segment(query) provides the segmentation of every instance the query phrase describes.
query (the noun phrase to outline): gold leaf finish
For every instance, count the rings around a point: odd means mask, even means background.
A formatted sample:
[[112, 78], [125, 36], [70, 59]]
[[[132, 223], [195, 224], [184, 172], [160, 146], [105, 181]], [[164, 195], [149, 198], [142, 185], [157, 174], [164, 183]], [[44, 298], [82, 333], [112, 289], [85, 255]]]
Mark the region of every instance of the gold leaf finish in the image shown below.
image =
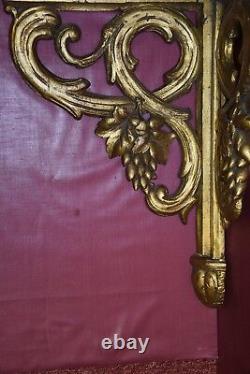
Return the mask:
[[[223, 8], [221, 2], [213, 1], [203, 1], [203, 55], [202, 60], [203, 64], [202, 99], [198, 105], [202, 106], [201, 146], [202, 152], [202, 172], [200, 194], [197, 212], [197, 237], [198, 245], [196, 255], [192, 257], [191, 262], [193, 267], [192, 280], [195, 291], [201, 301], [206, 305], [213, 307], [220, 306], [224, 297], [226, 264], [225, 259], [225, 245], [223, 221], [221, 215], [218, 192], [218, 166], [219, 162], [218, 143], [218, 135], [219, 129], [218, 114], [220, 107], [220, 100], [221, 94], [218, 82], [217, 55], [217, 46], [219, 30], [221, 25], [222, 14]], [[221, 264], [223, 264], [223, 272], [221, 272]], [[213, 266], [211, 270], [211, 263]]]
[[43, 5], [44, 6], [33, 7], [25, 10], [20, 14], [12, 8], [7, 8], [13, 11], [15, 19], [12, 30], [12, 53], [15, 64], [29, 84], [45, 98], [61, 106], [72, 114], [75, 118], [80, 118], [84, 113], [87, 114], [99, 116], [107, 115], [114, 110], [115, 106], [127, 104], [127, 100], [123, 98], [107, 98], [88, 93], [87, 88], [91, 83], [84, 79], [66, 80], [53, 74], [43, 66], [38, 58], [36, 51], [36, 45], [39, 40], [56, 38], [58, 34], [55, 32], [61, 24], [59, 13]]
[[[200, 148], [195, 134], [188, 123], [188, 114], [165, 104], [169, 101], [189, 90], [199, 71], [200, 51], [197, 33], [194, 27], [184, 15], [166, 7], [151, 5], [128, 8], [105, 26], [100, 44], [92, 55], [81, 57], [72, 56], [68, 49], [68, 41], [76, 41], [79, 37], [79, 31], [73, 26], [62, 27], [58, 11], [42, 6], [27, 9], [20, 14], [14, 12], [15, 20], [12, 31], [12, 51], [15, 63], [26, 79], [38, 92], [48, 99], [60, 105], [79, 119], [84, 113], [104, 117], [97, 128], [97, 134], [106, 139], [107, 152], [111, 158], [117, 155], [122, 156], [122, 161], [126, 169], [128, 179], [133, 183], [134, 188], [143, 190], [150, 208], [159, 215], [165, 215], [179, 213], [183, 219], [196, 201], [201, 172]], [[133, 74], [136, 62], [131, 53], [131, 43], [137, 33], [146, 29], [158, 32], [168, 43], [176, 38], [182, 48], [182, 55], [175, 69], [169, 74], [168, 81], [164, 87], [154, 93], [148, 92]], [[41, 64], [36, 53], [36, 44], [38, 39], [54, 38], [56, 50], [65, 62], [80, 67], [86, 67], [92, 64], [105, 53], [108, 77], [111, 83], [116, 83], [126, 95], [122, 98], [108, 97], [87, 92], [90, 82], [84, 79], [65, 80], [54, 75]], [[170, 196], [166, 187], [155, 185], [152, 181], [156, 176], [155, 172], [158, 164], [165, 164], [169, 141], [175, 135], [183, 149], [183, 169], [181, 173], [181, 185], [175, 196]], [[136, 106], [151, 116], [151, 120], [145, 121], [137, 114], [131, 120], [131, 114]], [[159, 128], [158, 122], [170, 128], [171, 136]], [[117, 119], [120, 113], [121, 118], [127, 113], [128, 118]], [[112, 128], [106, 129], [110, 123]], [[115, 126], [117, 120], [120, 124]]]
[[131, 181], [135, 190], [141, 189], [147, 194], [151, 188], [152, 182], [156, 177], [157, 164], [166, 164], [169, 145], [171, 140], [175, 138], [174, 134], [163, 130], [164, 123], [161, 118], [153, 117], [148, 120], [144, 119], [137, 109], [131, 113], [120, 107], [116, 107], [112, 116], [102, 120], [97, 127], [96, 134], [106, 140], [106, 146], [107, 152], [110, 158], [120, 156], [124, 167], [125, 167], [128, 180]]
[[[182, 48], [181, 64], [175, 70], [172, 75], [177, 78], [168, 87], [170, 99], [187, 91], [199, 70], [199, 42], [194, 28], [190, 23], [187, 18], [171, 9], [149, 6], [142, 6], [135, 10], [129, 10], [113, 21], [112, 26], [114, 33], [107, 50], [107, 65], [109, 78], [112, 83], [116, 82], [125, 94], [133, 100], [140, 102], [141, 110], [161, 118], [164, 123], [169, 126], [176, 136], [182, 147], [183, 154], [182, 181], [180, 188], [174, 196], [170, 196], [166, 187], [152, 185], [146, 190], [146, 199], [149, 206], [155, 213], [163, 216], [178, 213], [184, 217], [184, 212], [194, 204], [201, 174], [201, 164], [200, 149], [195, 134], [187, 123], [188, 114], [168, 105], [158, 97], [147, 91], [137, 79], [133, 73], [135, 62], [130, 52], [130, 44], [137, 33], [145, 29], [156, 31], [167, 41], [171, 41], [175, 35]], [[182, 75], [184, 71], [188, 72], [187, 76]]]
[[[190, 210], [196, 203], [197, 211], [197, 252], [190, 260], [193, 267], [192, 280], [197, 295], [204, 304], [213, 307], [221, 305], [224, 301], [226, 268], [224, 232], [229, 222], [238, 217], [242, 209], [242, 201], [247, 182], [250, 159], [250, 47], [249, 39], [250, 29], [250, 6], [248, 0], [236, 0], [229, 2], [229, 8], [224, 12], [223, 2], [210, 0], [146, 0], [5, 0], [6, 10], [12, 12], [14, 17], [11, 33], [11, 49], [15, 65], [29, 85], [45, 98], [57, 104], [79, 119], [85, 114], [100, 118], [95, 133], [105, 141], [107, 154], [111, 158], [120, 157], [128, 179], [135, 189], [143, 192], [149, 208], [157, 214], [163, 216], [178, 214], [185, 223]], [[156, 32], [168, 43], [177, 42], [180, 48], [180, 58], [175, 67], [166, 73], [163, 86], [153, 92], [149, 91], [135, 75], [135, 69], [138, 62], [132, 54], [131, 44], [137, 34], [145, 30]], [[42, 39], [53, 39], [56, 53], [73, 68], [83, 69], [92, 65], [100, 58], [104, 57], [108, 82], [117, 85], [124, 96], [106, 96], [105, 92], [93, 93], [88, 90], [92, 83], [84, 78], [67, 80], [52, 73], [41, 63], [36, 48], [37, 42]], [[77, 56], [70, 52], [70, 44], [80, 40], [80, 31], [75, 25], [63, 25], [59, 12], [67, 10], [74, 11], [117, 11], [116, 15], [104, 28], [100, 36], [100, 40], [93, 52], [85, 56]], [[157, 167], [166, 163], [172, 141], [178, 141], [181, 149], [182, 163], [179, 174], [180, 184], [175, 193], [170, 194], [167, 187], [157, 182]], [[195, 83], [197, 96], [196, 130], [190, 124], [189, 110], [177, 108], [172, 101], [187, 93]], [[185, 15], [187, 10], [196, 10], [198, 27]], [[222, 98], [226, 104], [221, 108]]]
[[201, 302], [206, 305], [212, 307], [217, 307], [223, 304], [224, 300], [225, 290], [226, 263], [222, 260], [217, 260], [195, 255], [191, 259], [191, 263], [193, 266], [192, 280], [194, 287], [196, 293]]
[[220, 35], [218, 55], [219, 77], [221, 86], [226, 99], [226, 103], [220, 112], [221, 132], [220, 152], [221, 156], [220, 165], [220, 201], [223, 218], [226, 226], [232, 221], [236, 219], [240, 216], [242, 209], [244, 193], [247, 187], [248, 171], [250, 163], [250, 46], [249, 42], [250, 24], [250, 4], [246, 1], [240, 0], [231, 4], [225, 17], [222, 24]]

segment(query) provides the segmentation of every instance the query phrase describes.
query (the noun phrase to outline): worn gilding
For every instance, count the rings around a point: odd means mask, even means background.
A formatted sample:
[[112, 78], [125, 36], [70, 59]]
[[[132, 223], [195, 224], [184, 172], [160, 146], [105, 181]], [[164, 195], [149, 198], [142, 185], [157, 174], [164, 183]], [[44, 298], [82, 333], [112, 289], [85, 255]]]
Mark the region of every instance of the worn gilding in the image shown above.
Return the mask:
[[[6, 2], [6, 10], [12, 12], [14, 17], [11, 33], [11, 46], [13, 58], [16, 66], [28, 84], [45, 98], [59, 105], [79, 120], [84, 114], [101, 117], [96, 129], [96, 135], [104, 140], [107, 153], [110, 158], [119, 157], [127, 177], [134, 189], [142, 191], [149, 208], [155, 213], [162, 216], [179, 214], [183, 222], [187, 221], [188, 213], [193, 206], [197, 205], [197, 253], [191, 260], [193, 271], [192, 279], [197, 295], [204, 304], [211, 306], [221, 305], [224, 299], [226, 267], [224, 241], [225, 224], [238, 216], [241, 210], [243, 193], [246, 187], [247, 171], [250, 160], [248, 89], [249, 91], [249, 44], [246, 40], [250, 30], [249, 24], [250, 10], [246, 1], [234, 1], [227, 13], [221, 3], [210, 0], [198, 1], [132, 1], [120, 0], [106, 1], [15, 0]], [[131, 52], [131, 43], [135, 36], [143, 30], [155, 31], [168, 42], [175, 40], [180, 44], [181, 56], [175, 68], [168, 75], [168, 79], [162, 88], [153, 92], [148, 91], [134, 74], [137, 62]], [[65, 63], [82, 68], [90, 66], [104, 55], [108, 81], [118, 86], [123, 93], [123, 97], [107, 97], [104, 92], [93, 94], [87, 90], [92, 83], [83, 78], [69, 80], [56, 76], [43, 65], [37, 56], [36, 45], [39, 39], [54, 39], [55, 50]], [[69, 43], [77, 41], [80, 36], [77, 27], [62, 24], [60, 14], [61, 10], [82, 11], [104, 11], [119, 8], [119, 14], [103, 28], [99, 44], [92, 54], [79, 57], [69, 52]], [[169, 146], [174, 139], [178, 140], [182, 150], [182, 164], [179, 187], [173, 195], [169, 194], [167, 187], [157, 181], [157, 165], [167, 163]], [[190, 118], [188, 111], [177, 109], [171, 102], [188, 91], [196, 83], [198, 100], [197, 119], [198, 125], [196, 130], [192, 129], [189, 122]], [[184, 13], [188, 9], [196, 9], [201, 19], [198, 27], [194, 26]], [[221, 109], [222, 92], [227, 103]], [[243, 43], [237, 59], [237, 45]]]

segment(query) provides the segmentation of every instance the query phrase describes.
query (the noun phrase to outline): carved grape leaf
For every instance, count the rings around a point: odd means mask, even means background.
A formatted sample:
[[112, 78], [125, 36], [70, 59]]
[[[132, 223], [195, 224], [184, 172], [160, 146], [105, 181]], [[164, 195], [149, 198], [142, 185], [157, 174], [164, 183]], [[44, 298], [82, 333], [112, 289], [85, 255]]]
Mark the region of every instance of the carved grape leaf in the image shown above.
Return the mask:
[[150, 116], [149, 120], [144, 119], [137, 109], [131, 113], [124, 107], [116, 107], [113, 113], [112, 117], [103, 118], [99, 123], [96, 130], [96, 134], [106, 140], [106, 149], [110, 158], [120, 156], [123, 164], [126, 169], [127, 179], [131, 181], [135, 190], [141, 189], [147, 193], [149, 189], [152, 180], [156, 178], [157, 164], [166, 164], [168, 156], [169, 146], [171, 142], [175, 137], [174, 133], [168, 132], [163, 130], [164, 122], [160, 117], [156, 117]]

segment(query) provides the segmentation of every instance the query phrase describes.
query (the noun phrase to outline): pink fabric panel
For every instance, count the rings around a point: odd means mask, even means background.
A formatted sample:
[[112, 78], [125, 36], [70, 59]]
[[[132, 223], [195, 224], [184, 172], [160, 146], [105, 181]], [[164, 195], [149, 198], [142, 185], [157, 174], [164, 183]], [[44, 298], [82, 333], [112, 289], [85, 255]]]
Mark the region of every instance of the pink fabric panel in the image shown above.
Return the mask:
[[[195, 251], [195, 215], [192, 211], [187, 227], [182, 225], [178, 217], [162, 218], [151, 213], [146, 206], [141, 193], [135, 193], [126, 179], [119, 159], [108, 160], [103, 140], [93, 134], [98, 119], [85, 117], [78, 122], [59, 107], [46, 101], [32, 91], [21, 78], [11, 60], [8, 47], [8, 30], [11, 19], [1, 8], [0, 33], [0, 83], [1, 87], [0, 110], [1, 173], [0, 194], [1, 203], [0, 218], [1, 241], [0, 246], [0, 372], [3, 374], [20, 370], [112, 364], [119, 362], [135, 362], [178, 359], [213, 358], [217, 357], [216, 328], [216, 312], [201, 305], [194, 295], [191, 287], [189, 258]], [[162, 74], [176, 62], [179, 54], [176, 44], [167, 45], [155, 34], [148, 33], [137, 37], [133, 46], [135, 55], [145, 60], [137, 69], [138, 77], [143, 77], [147, 86], [151, 89], [162, 84]], [[107, 85], [103, 61], [98, 62], [96, 67], [83, 72], [63, 64], [56, 55], [50, 42], [41, 42], [39, 48], [43, 59], [51, 68], [68, 77], [82, 75], [94, 81], [93, 90], [112, 94], [118, 92], [116, 88]], [[80, 55], [92, 49], [99, 39], [99, 29], [113, 14], [77, 15], [78, 23], [86, 30], [79, 48], [73, 47]], [[145, 354], [125, 350], [117, 352], [102, 350], [100, 345], [102, 337], [111, 337], [115, 333], [125, 337], [150, 337], [150, 343]], [[161, 178], [168, 183], [172, 192], [178, 185], [176, 177], [180, 163], [179, 146], [173, 143], [169, 164], [160, 171]], [[195, 95], [193, 90], [186, 98], [178, 100], [179, 105], [195, 108]], [[73, 15], [65, 15], [65, 20], [74, 20]]]

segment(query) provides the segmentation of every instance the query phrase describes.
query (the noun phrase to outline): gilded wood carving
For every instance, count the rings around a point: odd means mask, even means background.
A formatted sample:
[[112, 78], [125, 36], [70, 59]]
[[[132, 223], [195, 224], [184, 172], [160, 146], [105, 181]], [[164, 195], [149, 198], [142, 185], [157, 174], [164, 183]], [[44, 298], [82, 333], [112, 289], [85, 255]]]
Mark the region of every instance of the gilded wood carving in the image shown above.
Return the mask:
[[[249, 44], [246, 37], [249, 33], [250, 8], [245, 1], [234, 1], [221, 25], [221, 21], [224, 8], [221, 3], [210, 0], [157, 1], [123, 0], [104, 1], [100, 0], [75, 0], [71, 1], [49, 0], [6, 0], [6, 10], [12, 12], [14, 19], [11, 32], [11, 48], [15, 65], [29, 85], [47, 99], [58, 104], [79, 120], [84, 114], [101, 117], [95, 133], [104, 140], [108, 157], [120, 157], [127, 177], [135, 190], [141, 190], [150, 209], [155, 213], [162, 216], [178, 214], [185, 223], [189, 212], [196, 203], [197, 209], [197, 253], [190, 259], [193, 266], [192, 280], [196, 293], [202, 302], [210, 306], [222, 305], [224, 299], [226, 266], [224, 244], [224, 225], [240, 215], [243, 194], [246, 187], [248, 167], [250, 160], [248, 103], [249, 71]], [[163, 87], [153, 93], [147, 90], [134, 73], [137, 62], [131, 52], [131, 44], [136, 35], [145, 29], [156, 32], [168, 42], [177, 41], [181, 51], [181, 56], [175, 68], [168, 74], [168, 78]], [[54, 41], [55, 50], [64, 62], [78, 68], [89, 67], [104, 55], [108, 81], [118, 86], [123, 93], [122, 97], [105, 96], [105, 92], [94, 94], [87, 90], [92, 83], [83, 78], [67, 80], [52, 73], [40, 61], [36, 49], [39, 39], [50, 39]], [[118, 14], [103, 29], [99, 44], [92, 54], [85, 56], [75, 56], [70, 52], [69, 43], [79, 40], [80, 34], [77, 27], [63, 24], [60, 15], [61, 10], [79, 11], [118, 10]], [[180, 185], [175, 194], [169, 194], [167, 187], [157, 182], [157, 165], [167, 163], [169, 146], [173, 139], [178, 140], [182, 151], [182, 168], [180, 174]], [[198, 103], [197, 129], [193, 130], [189, 123], [190, 113], [175, 107], [171, 101], [187, 92], [196, 83]], [[195, 10], [200, 19], [197, 28], [186, 15], [187, 9]], [[221, 91], [226, 98], [226, 105], [221, 109]], [[238, 46], [243, 43], [237, 58]]]
[[226, 100], [220, 114], [221, 128], [221, 138], [220, 149], [221, 153], [220, 168], [220, 200], [223, 218], [226, 226], [232, 221], [238, 218], [241, 214], [244, 194], [247, 185], [249, 162], [250, 164], [250, 54], [250, 45], [249, 41], [250, 23], [250, 6], [249, 2], [240, 0], [231, 4], [225, 17], [221, 28], [218, 55], [218, 70], [221, 87]]
[[[71, 55], [68, 49], [68, 42], [79, 39], [77, 29], [72, 26], [62, 26], [59, 13], [44, 6], [32, 7], [20, 14], [12, 7], [15, 19], [12, 31], [12, 50], [15, 63], [31, 86], [48, 99], [55, 102], [79, 119], [84, 114], [104, 116], [95, 133], [106, 140], [106, 146], [109, 157], [120, 156], [126, 169], [127, 178], [131, 181], [135, 190], [141, 189], [145, 194], [149, 207], [158, 214], [163, 215], [179, 213], [185, 221], [188, 210], [194, 205], [201, 172], [200, 150], [196, 136], [188, 123], [189, 114], [169, 106], [168, 102], [189, 89], [198, 73], [199, 65], [199, 44], [195, 29], [185, 16], [171, 9], [153, 5], [148, 5], [126, 10], [103, 29], [100, 45], [92, 55], [80, 58]], [[175, 35], [182, 48], [182, 56], [168, 83], [161, 89], [154, 93], [148, 92], [133, 74], [136, 62], [131, 53], [131, 43], [136, 34], [145, 29], [157, 31], [169, 42]], [[84, 79], [71, 81], [67, 81], [52, 74], [40, 63], [36, 53], [36, 44], [38, 39], [53, 38], [58, 53], [65, 62], [80, 67], [91, 66], [100, 56], [105, 55], [108, 80], [120, 87], [124, 94], [122, 99], [91, 94], [87, 89], [91, 83]], [[183, 149], [183, 169], [181, 174], [182, 182], [178, 192], [173, 196], [168, 196], [167, 187], [155, 184], [157, 165], [166, 163], [168, 145], [173, 136], [177, 137]], [[147, 113], [151, 116], [150, 121], [144, 121], [142, 116]], [[171, 129], [171, 134], [165, 131], [167, 126]]]

